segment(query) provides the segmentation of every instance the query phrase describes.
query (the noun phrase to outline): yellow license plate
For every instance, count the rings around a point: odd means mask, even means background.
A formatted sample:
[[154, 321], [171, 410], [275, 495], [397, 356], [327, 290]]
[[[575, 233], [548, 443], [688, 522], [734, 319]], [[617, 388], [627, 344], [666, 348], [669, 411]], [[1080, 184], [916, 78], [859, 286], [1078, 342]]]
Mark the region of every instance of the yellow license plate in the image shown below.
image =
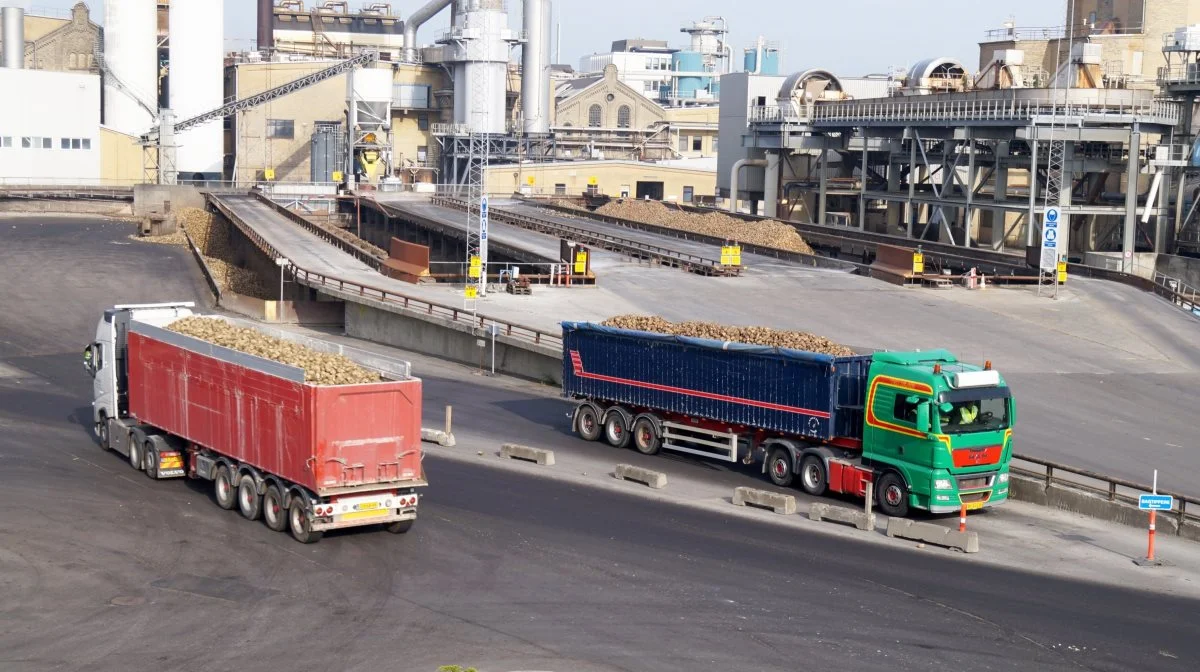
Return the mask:
[[985, 502], [973, 502], [965, 504], [965, 508], [968, 510], [972, 510], [983, 509]]
[[359, 511], [342, 514], [341, 518], [345, 520], [361, 519], [386, 516], [388, 513], [388, 509], [374, 509], [376, 510]]
[[378, 509], [381, 505], [377, 502], [365, 502], [359, 504], [355, 506], [355, 510], [361, 511]]

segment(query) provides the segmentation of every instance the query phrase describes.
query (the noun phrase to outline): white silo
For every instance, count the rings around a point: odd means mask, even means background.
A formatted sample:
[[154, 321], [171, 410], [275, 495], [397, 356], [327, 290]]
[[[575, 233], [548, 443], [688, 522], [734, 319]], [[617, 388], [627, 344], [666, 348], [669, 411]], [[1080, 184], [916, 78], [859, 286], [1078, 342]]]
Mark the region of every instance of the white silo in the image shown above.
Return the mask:
[[447, 45], [445, 60], [454, 64], [454, 121], [466, 125], [474, 132], [502, 134], [507, 131], [506, 107], [508, 62], [511, 45], [519, 42], [518, 34], [509, 29], [505, 0], [459, 0], [455, 6], [455, 24], [441, 41]]
[[150, 110], [157, 110], [158, 89], [157, 14], [156, 0], [107, 0], [105, 5], [104, 40], [104, 67], [106, 71], [104, 93], [104, 124], [124, 134], [139, 136], [149, 131], [154, 124], [154, 119]]
[[[171, 0], [169, 12], [169, 88], [170, 106], [177, 122], [184, 121], [199, 114], [221, 107], [224, 101], [224, 60], [223, 3], [210, 0]], [[179, 180], [220, 180], [223, 171], [224, 141], [222, 120], [215, 120], [176, 134], [176, 166]]]

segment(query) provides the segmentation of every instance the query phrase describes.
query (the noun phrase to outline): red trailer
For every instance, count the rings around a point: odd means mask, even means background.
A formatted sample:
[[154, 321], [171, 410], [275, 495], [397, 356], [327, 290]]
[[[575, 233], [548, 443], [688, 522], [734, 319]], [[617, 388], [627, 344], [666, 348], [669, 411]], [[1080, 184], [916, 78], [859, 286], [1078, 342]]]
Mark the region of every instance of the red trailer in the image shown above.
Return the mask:
[[[101, 442], [130, 458], [130, 463], [155, 478], [186, 477], [213, 480], [216, 502], [225, 509], [237, 507], [248, 520], [261, 517], [272, 530], [290, 529], [296, 539], [306, 543], [318, 540], [325, 530], [383, 523], [394, 533], [406, 532], [415, 521], [418, 498], [416, 488], [426, 485], [421, 462], [421, 380], [410, 378], [358, 385], [322, 386], [304, 382], [303, 370], [221, 347], [161, 328], [183, 314], [159, 315], [163, 308], [114, 308], [101, 323], [92, 361], [97, 381], [97, 405], [103, 406]], [[109, 400], [101, 389], [111, 375], [115, 393]]]

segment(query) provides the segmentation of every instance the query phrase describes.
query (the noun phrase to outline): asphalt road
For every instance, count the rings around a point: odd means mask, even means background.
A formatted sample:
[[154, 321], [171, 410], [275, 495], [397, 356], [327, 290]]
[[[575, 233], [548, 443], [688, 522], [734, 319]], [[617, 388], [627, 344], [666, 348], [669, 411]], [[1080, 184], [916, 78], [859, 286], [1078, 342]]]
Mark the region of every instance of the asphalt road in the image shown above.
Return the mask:
[[[114, 454], [101, 452], [86, 429], [89, 387], [77, 355], [103, 304], [148, 298], [175, 299], [200, 292], [177, 251], [121, 245], [123, 227], [93, 224], [87, 231], [59, 224], [18, 233], [0, 225], [0, 272], [9, 290], [0, 295], [0, 636], [0, 670], [225, 670], [237, 668], [430, 671], [443, 664], [475, 665], [482, 670], [927, 670], [936, 666], [967, 670], [1196, 670], [1200, 660], [1194, 621], [1200, 602], [965, 564], [932, 552], [901, 551], [830, 536], [801, 533], [602, 491], [429, 457], [425, 460], [431, 482], [417, 527], [405, 537], [367, 530], [328, 535], [321, 543], [307, 547], [216, 507], [206, 486], [180, 481], [150, 481]], [[518, 417], [547, 413], [504, 398], [485, 401]], [[59, 312], [57, 299], [92, 313]], [[497, 412], [494, 423], [517, 421]], [[534, 423], [532, 431], [560, 431]]]

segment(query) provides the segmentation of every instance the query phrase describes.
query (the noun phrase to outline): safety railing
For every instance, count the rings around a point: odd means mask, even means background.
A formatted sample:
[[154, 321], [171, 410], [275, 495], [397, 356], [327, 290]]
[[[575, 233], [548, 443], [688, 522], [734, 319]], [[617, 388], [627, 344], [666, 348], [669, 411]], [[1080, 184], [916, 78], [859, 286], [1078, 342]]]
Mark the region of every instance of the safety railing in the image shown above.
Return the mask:
[[1157, 71], [1157, 80], [1160, 85], [1168, 86], [1173, 85], [1200, 85], [1200, 64], [1194, 63], [1187, 63], [1159, 67]]
[[1200, 291], [1193, 287], [1177, 279], [1155, 271], [1154, 278], [1154, 292], [1172, 303], [1182, 310], [1195, 317], [1200, 318]]
[[[1088, 470], [1026, 455], [1014, 454], [1012, 472], [1041, 481], [1045, 487], [1057, 486], [1101, 497], [1109, 501], [1137, 507], [1139, 494], [1150, 493], [1153, 488], [1149, 485], [1102, 474]], [[1184, 524], [1200, 526], [1200, 498], [1159, 488], [1158, 494], [1171, 495], [1175, 501], [1175, 507], [1169, 512], [1160, 512], [1160, 515], [1174, 517], [1178, 524], [1176, 532], [1178, 535]]]
[[344, 297], [352, 296], [379, 301], [398, 308], [467, 325], [473, 329], [488, 329], [490, 324], [496, 324], [500, 329], [499, 335], [534, 345], [561, 349], [563, 342], [560, 334], [555, 334], [474, 312], [461, 307], [450, 306], [422, 299], [381, 287], [351, 281], [306, 269], [297, 265], [269, 243], [249, 225], [220, 197], [208, 199], [234, 226], [264, 253], [274, 259], [286, 259], [286, 267], [297, 281], [308, 286], [337, 292]]

